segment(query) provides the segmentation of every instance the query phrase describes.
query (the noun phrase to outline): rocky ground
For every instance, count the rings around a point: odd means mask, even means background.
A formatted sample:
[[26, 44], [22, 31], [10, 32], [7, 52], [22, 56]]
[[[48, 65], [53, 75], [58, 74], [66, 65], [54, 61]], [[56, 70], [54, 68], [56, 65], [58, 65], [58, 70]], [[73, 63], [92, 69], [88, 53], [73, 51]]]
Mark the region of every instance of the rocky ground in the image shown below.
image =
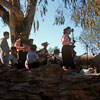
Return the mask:
[[19, 69], [13, 68], [1, 67], [0, 70], [0, 100], [100, 100], [100, 75], [83, 75], [79, 73], [73, 72], [71, 70], [65, 71], [63, 71], [61, 67], [58, 65], [56, 65], [52, 64], [54, 65], [49, 65], [45, 67], [40, 67], [42, 68], [28, 70], [28, 71], [24, 69], [17, 70]]

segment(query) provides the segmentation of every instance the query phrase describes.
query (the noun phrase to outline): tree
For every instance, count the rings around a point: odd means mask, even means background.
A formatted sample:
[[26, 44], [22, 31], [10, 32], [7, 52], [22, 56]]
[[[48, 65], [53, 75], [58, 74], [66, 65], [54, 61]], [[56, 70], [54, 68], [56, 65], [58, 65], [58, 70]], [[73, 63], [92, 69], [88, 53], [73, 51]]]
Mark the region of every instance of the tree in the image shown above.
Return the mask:
[[[42, 5], [41, 16], [45, 15], [46, 11], [47, 0], [22, 0], [24, 1], [18, 0], [0, 0], [0, 16], [4, 22], [6, 24], [7, 24], [10, 30], [11, 35], [11, 39], [12, 43], [15, 43], [16, 39], [17, 39], [20, 32], [28, 34], [27, 35], [27, 37], [29, 37], [33, 22], [34, 24], [35, 22], [34, 23], [34, 18], [37, 8], [38, 10], [37, 6]], [[24, 8], [26, 5], [26, 8], [24, 10], [21, 8], [23, 4]], [[37, 28], [39, 27], [39, 23], [37, 20]], [[35, 24], [34, 25], [35, 27]]]
[[74, 20], [76, 26], [81, 26], [83, 29], [83, 31], [81, 35], [82, 39], [89, 45], [90, 49], [91, 50], [96, 54], [98, 54], [100, 49], [100, 0], [78, 0], [75, 6], [73, 7], [72, 20]]
[[[16, 40], [17, 39], [20, 32], [28, 34], [27, 35], [27, 37], [29, 37], [32, 26], [32, 25], [34, 26], [34, 30], [36, 30], [36, 27], [38, 30], [39, 26], [39, 22], [38, 20], [36, 21], [35, 22], [34, 17], [37, 11], [40, 11], [41, 18], [42, 17], [46, 14], [47, 10], [48, 0], [0, 0], [0, 16], [5, 24], [7, 24], [10, 30], [11, 36], [11, 40], [12, 44], [14, 44]], [[61, 15], [61, 19], [59, 15], [56, 19], [55, 17], [56, 21], [56, 23], [59, 18], [59, 22], [62, 24], [64, 24], [65, 19], [62, 13], [58, 13]], [[70, 0], [61, 0], [62, 3], [65, 3], [65, 6], [68, 2], [70, 4], [72, 2], [76, 0], [71, 0], [71, 1], [70, 3]], [[50, 0], [53, 1], [55, 0]], [[23, 7], [24, 9], [21, 8]]]
[[16, 39], [17, 39], [20, 32], [27, 33], [28, 37], [29, 36], [31, 29], [34, 18], [35, 12], [37, 1], [38, 0], [28, 0], [27, 3], [27, 7], [25, 15], [24, 14], [21, 9], [21, 7], [20, 0], [0, 0], [0, 5], [1, 3], [0, 8], [0, 16], [3, 20], [5, 24], [6, 23], [9, 27], [11, 33], [11, 37], [12, 43], [14, 43]]
[[80, 37], [80, 41], [83, 45], [81, 46], [84, 46], [85, 50], [88, 44], [88, 49], [93, 55], [97, 55], [100, 51], [100, 34], [96, 35], [93, 34], [91, 37], [91, 35], [86, 32], [88, 31], [84, 31], [81, 35]]
[[[14, 44], [16, 40], [17, 39], [20, 32], [28, 34], [27, 35], [28, 38], [33, 24], [34, 28], [34, 31], [38, 30], [39, 26], [39, 21], [34, 19], [36, 12], [39, 11], [42, 18], [46, 14], [47, 10], [48, 0], [0, 0], [0, 16], [4, 22], [4, 23], [8, 25], [9, 29], [10, 29], [11, 37], [12, 44]], [[99, 4], [100, 6], [100, 0], [58, 0], [58, 2], [60, 2], [58, 9], [56, 10], [55, 23], [53, 24], [60, 25], [64, 24], [65, 21], [67, 17], [66, 16], [66, 9], [70, 9], [72, 13], [72, 19], [75, 23], [76, 26], [80, 25], [83, 29], [84, 30], [88, 32], [91, 36], [96, 34], [98, 36], [99, 32], [98, 31], [100, 27], [100, 9]], [[52, 0], [50, 1], [54, 1], [56, 0]]]

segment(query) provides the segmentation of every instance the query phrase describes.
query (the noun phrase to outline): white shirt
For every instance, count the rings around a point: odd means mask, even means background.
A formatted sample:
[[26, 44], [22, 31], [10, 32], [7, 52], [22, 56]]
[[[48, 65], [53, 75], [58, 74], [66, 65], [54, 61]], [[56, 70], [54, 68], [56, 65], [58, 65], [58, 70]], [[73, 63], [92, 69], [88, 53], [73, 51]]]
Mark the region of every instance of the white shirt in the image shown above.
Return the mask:
[[9, 62], [11, 65], [11, 60], [12, 60], [14, 64], [18, 64], [18, 59], [13, 56], [15, 55], [9, 54], [9, 58], [10, 62]]
[[28, 52], [26, 59], [28, 63], [28, 64], [32, 64], [32, 63], [36, 62], [39, 57], [38, 58], [38, 54], [32, 51]]

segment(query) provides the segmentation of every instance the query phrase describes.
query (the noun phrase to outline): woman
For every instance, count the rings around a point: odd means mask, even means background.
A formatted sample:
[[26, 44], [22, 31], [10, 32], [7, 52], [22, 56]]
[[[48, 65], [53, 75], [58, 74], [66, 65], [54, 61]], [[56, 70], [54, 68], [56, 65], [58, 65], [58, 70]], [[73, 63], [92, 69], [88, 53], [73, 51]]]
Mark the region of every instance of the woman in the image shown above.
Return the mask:
[[27, 52], [26, 51], [26, 45], [28, 41], [27, 40], [27, 34], [23, 33], [20, 33], [19, 39], [17, 41], [16, 39], [15, 46], [18, 52], [19, 60], [18, 59], [19, 68], [25, 68], [24, 64], [26, 59]]
[[74, 69], [74, 65], [73, 56], [73, 52], [72, 54], [73, 48], [72, 50], [73, 46], [72, 48], [73, 44], [72, 42], [71, 44], [71, 38], [70, 40], [69, 36], [71, 32], [71, 28], [69, 27], [68, 27], [64, 29], [64, 34], [61, 39], [63, 47], [62, 48], [62, 56], [63, 62], [63, 66], [64, 70], [66, 68], [72, 67], [70, 68]]

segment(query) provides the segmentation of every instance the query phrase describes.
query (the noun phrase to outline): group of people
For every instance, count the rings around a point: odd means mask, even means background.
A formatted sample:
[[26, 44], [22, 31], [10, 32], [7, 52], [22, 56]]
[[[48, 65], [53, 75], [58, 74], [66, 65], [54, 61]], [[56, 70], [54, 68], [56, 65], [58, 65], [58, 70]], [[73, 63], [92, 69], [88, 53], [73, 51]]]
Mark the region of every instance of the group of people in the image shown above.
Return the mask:
[[[54, 50], [54, 55], [53, 53], [52, 58], [48, 53], [47, 46], [49, 45], [48, 42], [45, 42], [41, 44], [44, 47], [38, 51], [37, 50], [37, 46], [33, 43], [33, 39], [27, 39], [27, 34], [20, 33], [20, 34], [13, 47], [12, 46], [10, 50], [9, 47], [7, 40], [9, 37], [9, 32], [5, 32], [3, 33], [4, 37], [5, 38], [0, 39], [0, 59], [2, 64], [6, 66], [10, 65], [12, 66], [16, 66], [18, 68], [24, 68], [28, 69], [32, 68], [36, 68], [40, 66], [48, 64], [47, 63], [49, 58], [49, 62], [50, 60], [52, 64], [53, 63], [59, 64], [64, 67], [62, 68], [65, 70], [70, 67], [70, 68], [75, 69], [75, 58], [76, 52], [74, 50], [74, 43], [71, 42], [71, 38], [69, 36], [72, 30], [70, 27], [68, 27], [64, 29], [63, 35], [61, 39], [63, 47], [62, 48], [62, 57], [59, 56], [60, 51], [58, 49]], [[52, 59], [53, 57], [53, 61]]]
[[10, 50], [7, 40], [9, 37], [9, 32], [5, 32], [3, 33], [4, 37], [1, 39], [0, 40], [0, 60], [2, 64], [2, 65], [7, 66], [11, 65], [9, 66], [13, 67], [14, 66], [18, 68], [24, 68], [28, 69], [32, 68], [36, 68], [40, 66], [46, 65], [48, 61], [48, 58], [52, 63], [56, 63], [63, 64], [61, 63], [62, 61], [61, 57], [59, 57], [59, 53], [60, 51], [58, 49], [54, 50], [54, 54], [53, 55], [54, 57], [53, 62], [50, 58], [52, 57], [48, 54], [47, 46], [49, 45], [48, 42], [45, 42], [41, 44], [44, 47], [38, 51], [37, 50], [37, 46], [33, 43], [33, 39], [27, 39], [27, 34], [21, 33], [20, 34], [14, 45], [15, 46], [12, 46]]

